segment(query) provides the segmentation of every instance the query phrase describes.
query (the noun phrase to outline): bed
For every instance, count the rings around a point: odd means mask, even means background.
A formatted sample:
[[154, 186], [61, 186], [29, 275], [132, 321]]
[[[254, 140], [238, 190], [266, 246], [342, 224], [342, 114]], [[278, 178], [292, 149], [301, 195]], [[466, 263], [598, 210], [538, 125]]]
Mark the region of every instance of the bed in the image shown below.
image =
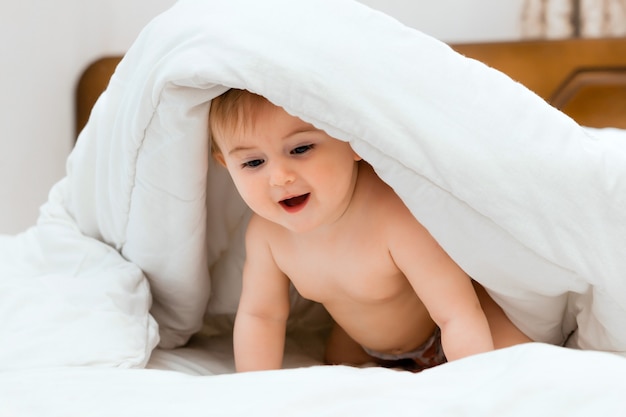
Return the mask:
[[[626, 256], [626, 121], [626, 39], [502, 42], [448, 46], [355, 2], [335, 0], [275, 0], [181, 1], [150, 23], [124, 57], [101, 58], [87, 69], [77, 86], [77, 144], [67, 162], [67, 176], [54, 186], [35, 226], [17, 236], [0, 236], [0, 316], [6, 318], [0, 325], [0, 416], [275, 415], [412, 415], [616, 415], [624, 411], [626, 378]], [[243, 258], [242, 237], [249, 214], [224, 173], [207, 155], [206, 117], [210, 100], [229, 87], [249, 88], [353, 145], [465, 270], [484, 286], [512, 320], [536, 341], [456, 361], [417, 374], [373, 367], [322, 366], [321, 359], [328, 318], [320, 307], [294, 294], [284, 370], [233, 374], [231, 331]]]

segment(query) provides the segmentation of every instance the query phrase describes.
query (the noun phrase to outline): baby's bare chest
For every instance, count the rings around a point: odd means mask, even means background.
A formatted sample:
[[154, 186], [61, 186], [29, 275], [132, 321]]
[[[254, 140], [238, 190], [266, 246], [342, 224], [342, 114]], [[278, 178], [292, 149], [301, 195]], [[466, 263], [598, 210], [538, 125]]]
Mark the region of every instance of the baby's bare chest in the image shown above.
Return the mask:
[[322, 303], [330, 303], [337, 299], [348, 298], [360, 303], [372, 303], [386, 301], [405, 291], [410, 285], [406, 278], [396, 265], [387, 247], [379, 242], [370, 242], [359, 239], [351, 239], [344, 242], [331, 242], [324, 245], [307, 245], [285, 246], [275, 253], [276, 262], [282, 271], [286, 274], [303, 297]]

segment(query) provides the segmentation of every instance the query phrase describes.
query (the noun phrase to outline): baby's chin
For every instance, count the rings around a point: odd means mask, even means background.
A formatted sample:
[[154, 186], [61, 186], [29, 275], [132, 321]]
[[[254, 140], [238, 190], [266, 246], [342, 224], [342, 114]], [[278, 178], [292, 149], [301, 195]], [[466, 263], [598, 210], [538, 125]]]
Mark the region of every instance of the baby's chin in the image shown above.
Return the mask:
[[[308, 222], [299, 222], [295, 220], [291, 221], [282, 219], [274, 221], [275, 224], [277, 224], [285, 230], [294, 234], [305, 234], [310, 232], [314, 232], [319, 226], [319, 225]], [[268, 219], [269, 221], [273, 220]]]
[[305, 234], [313, 231], [317, 228], [313, 225], [308, 225], [294, 224], [290, 222], [283, 222], [279, 225], [288, 231], [295, 234]]

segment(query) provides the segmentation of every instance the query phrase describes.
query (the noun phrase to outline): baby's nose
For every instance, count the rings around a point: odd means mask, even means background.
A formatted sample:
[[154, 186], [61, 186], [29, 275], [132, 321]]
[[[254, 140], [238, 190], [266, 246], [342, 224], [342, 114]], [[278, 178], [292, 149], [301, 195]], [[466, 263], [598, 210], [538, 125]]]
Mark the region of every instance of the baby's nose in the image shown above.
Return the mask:
[[270, 184], [273, 186], [284, 186], [293, 183], [295, 180], [295, 175], [294, 171], [289, 168], [286, 164], [277, 164], [273, 167], [270, 179]]

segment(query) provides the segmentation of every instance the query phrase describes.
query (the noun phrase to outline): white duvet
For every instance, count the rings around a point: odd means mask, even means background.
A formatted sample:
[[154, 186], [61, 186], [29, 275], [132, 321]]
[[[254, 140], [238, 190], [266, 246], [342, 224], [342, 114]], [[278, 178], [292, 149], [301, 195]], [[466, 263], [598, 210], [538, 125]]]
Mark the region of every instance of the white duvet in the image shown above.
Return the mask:
[[[122, 410], [144, 410], [139, 403], [154, 388], [154, 404], [163, 404], [165, 390], [199, 399], [190, 408], [230, 399], [236, 410], [245, 409], [232, 394], [205, 398], [201, 393], [241, 391], [261, 401], [265, 384], [296, 386], [317, 380], [311, 396], [299, 391], [293, 402], [320, 410], [317, 396], [328, 396], [330, 415], [360, 410], [366, 415], [382, 415], [379, 407], [395, 405], [395, 398], [417, 392], [413, 406], [431, 397], [427, 410], [483, 409], [501, 416], [537, 408], [524, 399], [553, 402], [549, 411], [571, 405], [562, 390], [552, 394], [539, 390], [538, 378], [560, 378], [578, 403], [596, 410], [626, 404], [603, 378], [625, 381], [626, 327], [626, 135], [621, 130], [583, 128], [501, 73], [454, 53], [449, 47], [380, 13], [350, 0], [182, 0], [147, 26], [118, 67], [106, 92], [101, 96], [67, 163], [67, 176], [53, 187], [36, 225], [19, 235], [0, 238], [0, 393], [9, 392], [15, 415], [28, 415], [20, 396], [31, 389], [71, 396], [70, 391], [117, 396], [123, 386], [139, 395]], [[520, 328], [539, 342], [618, 353], [611, 355], [533, 344], [483, 355], [414, 376], [391, 371], [323, 367], [195, 380], [177, 373], [152, 370], [109, 371], [98, 368], [144, 368], [157, 344], [160, 350], [180, 347], [208, 321], [231, 317], [236, 309], [243, 252], [241, 238], [249, 214], [223, 171], [209, 160], [207, 136], [207, 117], [210, 100], [230, 87], [245, 88], [265, 96], [288, 111], [346, 141], [388, 182], [451, 256], [475, 279], [483, 284]], [[316, 307], [294, 296], [294, 326], [322, 326]], [[267, 409], [284, 410], [277, 396]], [[58, 405], [52, 394], [46, 399], [52, 408]], [[105, 404], [103, 410], [116, 410], [114, 402]], [[151, 415], [166, 415], [157, 405]], [[90, 415], [84, 410], [61, 415]], [[104, 415], [140, 415], [115, 411]], [[62, 378], [73, 383], [54, 385]]]

